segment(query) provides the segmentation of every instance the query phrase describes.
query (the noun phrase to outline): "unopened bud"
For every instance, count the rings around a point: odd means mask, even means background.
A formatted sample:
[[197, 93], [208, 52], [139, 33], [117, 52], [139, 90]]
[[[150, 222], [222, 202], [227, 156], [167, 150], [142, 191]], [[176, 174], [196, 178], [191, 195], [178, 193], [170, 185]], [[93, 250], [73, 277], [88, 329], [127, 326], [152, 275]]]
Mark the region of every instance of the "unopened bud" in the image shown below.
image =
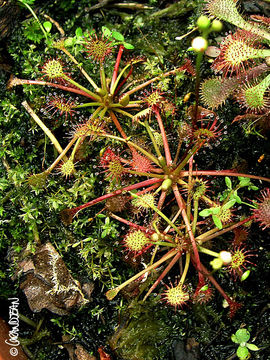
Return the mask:
[[218, 20], [215, 19], [215, 21], [214, 19], [211, 25], [211, 30], [216, 32], [220, 32], [222, 30], [223, 26], [222, 22]]
[[213, 270], [218, 270], [223, 266], [223, 262], [220, 258], [216, 258], [210, 262], [211, 267], [212, 265]]
[[197, 26], [198, 26], [200, 30], [205, 30], [209, 28], [211, 23], [209, 18], [207, 16], [203, 15], [202, 15], [198, 18], [197, 22]]
[[157, 242], [160, 238], [159, 234], [158, 233], [154, 233], [151, 235], [151, 239], [153, 242]]
[[128, 94], [123, 96], [122, 96], [120, 100], [119, 101], [120, 104], [125, 107], [126, 106], [129, 104], [130, 98]]
[[172, 185], [172, 181], [171, 179], [168, 179], [164, 180], [161, 186], [161, 188], [164, 192], [165, 191], [169, 190]]

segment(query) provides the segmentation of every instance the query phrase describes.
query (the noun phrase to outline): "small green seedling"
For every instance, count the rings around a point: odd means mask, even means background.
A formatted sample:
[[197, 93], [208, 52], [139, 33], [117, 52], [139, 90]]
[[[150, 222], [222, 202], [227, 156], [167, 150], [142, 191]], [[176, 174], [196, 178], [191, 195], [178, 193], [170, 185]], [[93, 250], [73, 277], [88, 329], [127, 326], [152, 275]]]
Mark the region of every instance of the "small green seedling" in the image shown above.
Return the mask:
[[259, 349], [256, 345], [248, 343], [247, 342], [250, 338], [250, 332], [245, 329], [240, 329], [236, 331], [236, 333], [231, 336], [231, 340], [236, 343], [239, 344], [236, 354], [237, 355], [239, 359], [244, 360], [249, 359], [251, 355], [250, 356], [249, 350], [256, 351], [260, 350]]

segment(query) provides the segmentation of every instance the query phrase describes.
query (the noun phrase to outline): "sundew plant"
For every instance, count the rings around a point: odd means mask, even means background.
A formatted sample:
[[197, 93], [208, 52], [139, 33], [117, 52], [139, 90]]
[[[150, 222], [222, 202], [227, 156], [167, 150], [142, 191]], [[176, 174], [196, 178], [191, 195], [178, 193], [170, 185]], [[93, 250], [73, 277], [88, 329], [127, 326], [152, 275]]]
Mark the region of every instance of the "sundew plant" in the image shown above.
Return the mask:
[[[59, 155], [46, 170], [38, 174], [33, 174], [27, 179], [30, 186], [44, 186], [48, 177], [55, 169], [65, 178], [71, 177], [77, 172], [76, 155], [85, 143], [94, 148], [103, 146], [97, 163], [104, 178], [98, 186], [102, 195], [76, 207], [64, 208], [59, 215], [66, 226], [70, 225], [75, 217], [90, 207], [97, 207], [97, 215], [103, 212], [128, 229], [122, 237], [121, 244], [115, 241], [115, 246], [129, 259], [139, 259], [144, 265], [133, 277], [107, 290], [106, 295], [110, 301], [130, 283], [135, 282], [139, 285], [148, 277], [150, 285], [143, 295], [144, 302], [153, 291], [158, 291], [162, 300], [176, 308], [181, 308], [189, 302], [205, 303], [211, 300], [214, 288], [222, 295], [228, 304], [230, 318], [242, 305], [230, 293], [226, 293], [214, 277], [214, 273], [220, 270], [228, 271], [235, 280], [245, 280], [250, 274], [249, 266], [254, 264], [256, 255], [247, 248], [246, 243], [250, 223], [257, 220], [264, 229], [270, 227], [270, 200], [269, 189], [264, 190], [256, 200], [250, 200], [258, 187], [254, 184], [258, 180], [270, 183], [270, 179], [251, 174], [244, 174], [231, 169], [218, 170], [212, 169], [200, 170], [200, 163], [196, 164], [196, 155], [201, 152], [208, 153], [220, 142], [225, 130], [216, 112], [198, 105], [198, 96], [195, 104], [190, 106], [184, 119], [177, 120], [176, 109], [159, 87], [163, 80], [184, 72], [196, 81], [196, 90], [198, 95], [199, 68], [203, 53], [207, 46], [206, 35], [220, 25], [208, 19], [198, 23], [202, 30], [202, 36], [193, 43], [193, 49], [197, 54], [196, 68], [187, 58], [178, 68], [169, 70], [151, 79], [131, 80], [135, 65], [143, 62], [143, 58], [131, 58], [124, 63], [125, 41], [120, 35], [106, 33], [102, 35], [92, 32], [83, 39], [82, 51], [85, 56], [85, 63], [94, 61], [99, 69], [99, 79], [93, 78], [67, 49], [63, 39], [54, 44], [71, 62], [73, 69], [72, 74], [65, 64], [64, 57], [52, 57], [42, 65], [39, 79], [33, 80], [11, 77], [8, 86], [10, 90], [15, 86], [45, 86], [53, 90], [44, 107], [43, 118], [49, 114], [53, 117], [64, 116], [64, 122], [70, 122], [77, 111], [85, 112], [77, 124], [73, 119], [73, 127], [69, 134], [69, 142], [64, 148], [43, 120], [33, 110], [27, 102], [23, 102], [24, 107], [49, 138]], [[224, 178], [224, 190], [216, 195], [211, 176]], [[106, 62], [111, 55], [114, 48], [118, 49], [112, 73], [107, 72]], [[190, 284], [188, 280], [191, 268], [195, 269], [197, 276], [196, 284]], [[172, 132], [166, 128], [173, 110], [175, 123]], [[175, 281], [168, 281], [167, 276], [171, 271], [175, 276]], [[233, 233], [234, 242], [228, 241], [228, 233]], [[76, 71], [83, 79], [82, 83], [76, 80]], [[104, 204], [102, 209], [98, 208], [99, 202]], [[160, 286], [164, 281], [165, 289]], [[200, 39], [205, 40], [201, 46]]]
[[270, 19], [264, 16], [255, 15], [251, 15], [249, 19], [245, 20], [238, 10], [237, 1], [232, 0], [205, 1], [205, 9], [208, 14], [224, 21], [228, 22], [236, 27], [235, 31], [228, 34], [223, 39], [218, 50], [219, 54], [215, 59], [212, 65], [213, 70], [221, 75], [205, 80], [201, 85], [201, 97], [203, 102], [208, 108], [215, 109], [223, 105], [226, 99], [231, 95], [236, 100], [245, 113], [236, 117], [233, 121], [245, 121], [251, 132], [259, 125], [263, 129], [269, 129], [269, 90], [270, 82], [269, 67], [270, 51], [269, 47], [270, 41], [270, 34], [269, 29]]

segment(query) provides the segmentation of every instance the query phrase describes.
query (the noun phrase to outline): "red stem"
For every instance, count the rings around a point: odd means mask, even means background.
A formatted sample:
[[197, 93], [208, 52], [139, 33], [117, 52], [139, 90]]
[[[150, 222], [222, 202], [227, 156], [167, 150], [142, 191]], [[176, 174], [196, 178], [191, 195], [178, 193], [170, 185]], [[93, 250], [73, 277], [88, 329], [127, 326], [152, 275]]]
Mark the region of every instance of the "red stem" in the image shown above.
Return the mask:
[[13, 84], [16, 85], [24, 85], [22, 84], [32, 85], [30, 84], [37, 85], [48, 86], [58, 88], [66, 91], [69, 92], [77, 93], [78, 94], [92, 99], [96, 101], [96, 99], [87, 93], [82, 90], [71, 87], [67, 87], [67, 86], [49, 82], [45, 81], [36, 80], [18, 79], [18, 83]]
[[125, 219], [113, 213], [110, 213], [110, 217], [111, 217], [126, 225], [127, 225], [136, 229], [139, 229], [145, 232], [147, 232], [147, 228], [146, 228], [143, 226], [141, 226]]
[[155, 189], [159, 186], [159, 184], [156, 184], [152, 185], [152, 186], [138, 192], [137, 193], [138, 197], [139, 196], [143, 194], [151, 191]]
[[227, 295], [223, 289], [218, 283], [207, 269], [201, 264], [201, 268], [203, 272], [203, 274], [207, 276], [211, 282], [219, 292], [226, 300], [229, 304], [231, 301], [231, 300], [229, 296]]
[[124, 46], [122, 45], [120, 45], [120, 46], [116, 60], [114, 69], [111, 83], [111, 87], [110, 89], [112, 90], [114, 84], [117, 78], [119, 67], [122, 55], [124, 50]]
[[167, 137], [165, 131], [161, 116], [157, 107], [154, 107], [153, 110], [156, 116], [162, 137], [164, 148], [167, 165], [168, 166], [170, 166], [172, 164], [172, 160], [170, 151]]
[[177, 184], [174, 184], [172, 187], [176, 200], [181, 211], [183, 220], [184, 220], [189, 237], [193, 248], [193, 250], [195, 261], [196, 266], [198, 270], [198, 273], [199, 279], [200, 281], [202, 277], [201, 270], [201, 264], [199, 254], [194, 236], [186, 212], [184, 202], [180, 194]]
[[180, 253], [179, 251], [174, 257], [163, 271], [162, 273], [154, 283], [148, 291], [144, 298], [144, 300], [150, 295], [153, 290], [157, 287], [160, 282], [166, 275], [171, 269], [179, 259], [182, 255], [181, 251]]
[[124, 188], [115, 191], [108, 194], [103, 195], [91, 201], [77, 207], [68, 210], [72, 211], [74, 217], [79, 211], [92, 206], [100, 202], [121, 194], [124, 192], [130, 191], [136, 189], [156, 183], [162, 182], [162, 179], [154, 178], [153, 178], [131, 185], [130, 185]]
[[113, 111], [109, 111], [110, 116], [116, 127], [119, 132], [124, 139], [128, 138], [127, 137], [127, 136], [119, 122]]
[[[162, 191], [160, 196], [159, 199], [157, 206], [158, 209], [161, 210], [163, 205], [166, 198], [166, 191]], [[154, 220], [159, 216], [157, 215], [159, 214], [155, 213], [153, 219]]]
[[114, 95], [116, 95], [124, 84], [125, 84], [128, 79], [132, 73], [133, 69], [133, 68], [132, 64], [131, 67], [127, 75], [118, 86], [114, 93]]

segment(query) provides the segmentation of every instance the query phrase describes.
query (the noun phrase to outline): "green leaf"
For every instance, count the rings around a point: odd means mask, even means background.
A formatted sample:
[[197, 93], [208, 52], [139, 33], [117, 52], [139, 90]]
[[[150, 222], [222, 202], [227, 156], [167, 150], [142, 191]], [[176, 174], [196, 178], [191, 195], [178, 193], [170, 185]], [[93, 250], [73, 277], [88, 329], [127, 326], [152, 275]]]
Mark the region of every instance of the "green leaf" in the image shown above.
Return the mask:
[[123, 44], [125, 48], [130, 50], [134, 49], [134, 46], [131, 44], [124, 42], [124, 44]]
[[259, 349], [255, 344], [251, 344], [247, 343], [246, 346], [249, 350], [256, 351], [260, 350]]
[[78, 27], [75, 32], [77, 38], [78, 37], [79, 38], [83, 36], [83, 32], [81, 27]]
[[223, 227], [222, 223], [220, 219], [217, 215], [212, 215], [212, 217], [213, 221], [217, 228], [222, 229]]
[[250, 185], [250, 178], [242, 177], [238, 177], [238, 178], [240, 181], [239, 185], [240, 187], [244, 187]]
[[111, 37], [112, 33], [111, 30], [104, 26], [102, 26], [102, 32], [104, 36], [108, 38]]
[[258, 191], [256, 190], [260, 189], [256, 186], [252, 185], [248, 187], [248, 190]]
[[233, 196], [232, 194], [231, 199], [235, 199], [238, 204], [241, 204], [242, 202], [241, 198], [238, 196], [237, 191], [234, 191]]
[[244, 329], [241, 329], [237, 330], [235, 334], [237, 338], [239, 343], [246, 342], [250, 339], [250, 334], [248, 330]]
[[221, 207], [220, 206], [216, 207], [210, 208], [211, 212], [211, 214], [216, 215], [220, 213], [221, 211]]
[[248, 271], [245, 271], [241, 277], [241, 281], [242, 281], [246, 280], [249, 276], [250, 274], [250, 270], [246, 270]]
[[101, 238], [105, 238], [107, 234], [107, 230], [105, 230], [107, 229], [103, 230], [101, 234]]
[[113, 38], [119, 41], [124, 42], [124, 36], [120, 33], [116, 31], [113, 31], [111, 35], [112, 35]]
[[249, 354], [249, 352], [247, 348], [245, 347], [243, 347], [239, 346], [237, 350], [237, 353], [236, 353], [238, 357], [242, 360], [248, 359], [247, 358]]
[[52, 27], [52, 23], [48, 21], [44, 22], [43, 25], [44, 29], [48, 32], [50, 32], [50, 31]]
[[231, 334], [231, 339], [234, 343], [238, 343], [238, 340], [235, 334], [233, 334], [232, 336]]
[[236, 200], [234, 199], [233, 199], [229, 201], [224, 205], [223, 204], [222, 209], [225, 210], [230, 208], [235, 204]]
[[199, 212], [199, 214], [200, 216], [205, 217], [210, 216], [208, 215], [212, 214], [211, 210], [209, 209], [205, 209]]
[[65, 38], [64, 45], [67, 47], [73, 46], [74, 42], [74, 38], [70, 37], [66, 39]]
[[209, 286], [207, 284], [205, 285], [202, 287], [201, 286], [200, 292], [203, 291], [204, 291], [208, 290]]
[[228, 189], [232, 189], [232, 183], [230, 178], [229, 177], [225, 177], [225, 181], [226, 185], [228, 188]]

